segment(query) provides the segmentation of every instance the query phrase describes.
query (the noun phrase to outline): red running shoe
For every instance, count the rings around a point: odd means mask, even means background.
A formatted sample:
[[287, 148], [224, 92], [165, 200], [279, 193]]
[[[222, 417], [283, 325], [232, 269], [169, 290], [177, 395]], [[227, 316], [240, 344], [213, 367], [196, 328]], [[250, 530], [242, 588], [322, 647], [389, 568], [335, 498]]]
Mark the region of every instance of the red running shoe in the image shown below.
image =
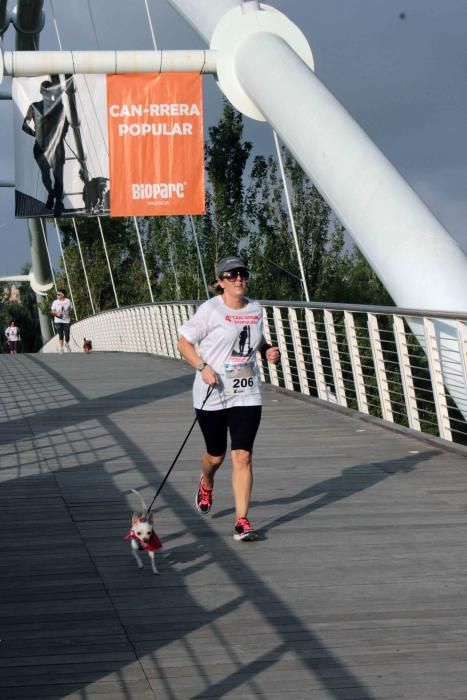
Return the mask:
[[252, 527], [249, 521], [246, 517], [242, 517], [237, 520], [234, 527], [234, 539], [238, 541], [254, 541], [258, 539], [258, 534]]
[[211, 508], [213, 499], [213, 489], [206, 489], [202, 483], [203, 479], [203, 475], [201, 475], [200, 481], [196, 497], [195, 504], [197, 510], [203, 514], [208, 514]]

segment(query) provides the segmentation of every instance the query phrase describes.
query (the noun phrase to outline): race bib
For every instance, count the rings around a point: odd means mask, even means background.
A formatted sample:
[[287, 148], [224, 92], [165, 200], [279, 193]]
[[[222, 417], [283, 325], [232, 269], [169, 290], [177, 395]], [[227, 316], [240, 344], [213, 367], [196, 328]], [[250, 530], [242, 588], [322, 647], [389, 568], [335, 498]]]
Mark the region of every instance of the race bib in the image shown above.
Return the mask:
[[255, 371], [255, 364], [253, 360], [231, 358], [229, 361], [224, 363], [224, 393], [228, 395], [242, 395], [259, 393], [258, 377]]

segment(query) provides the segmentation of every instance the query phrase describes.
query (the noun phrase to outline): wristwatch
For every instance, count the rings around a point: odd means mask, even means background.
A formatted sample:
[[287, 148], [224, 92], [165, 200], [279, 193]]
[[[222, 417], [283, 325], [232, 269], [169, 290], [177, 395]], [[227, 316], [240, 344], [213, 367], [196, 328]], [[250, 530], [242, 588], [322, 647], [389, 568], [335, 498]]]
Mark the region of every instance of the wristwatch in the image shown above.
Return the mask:
[[202, 372], [207, 365], [207, 363], [203, 362], [201, 362], [197, 367], [197, 371]]

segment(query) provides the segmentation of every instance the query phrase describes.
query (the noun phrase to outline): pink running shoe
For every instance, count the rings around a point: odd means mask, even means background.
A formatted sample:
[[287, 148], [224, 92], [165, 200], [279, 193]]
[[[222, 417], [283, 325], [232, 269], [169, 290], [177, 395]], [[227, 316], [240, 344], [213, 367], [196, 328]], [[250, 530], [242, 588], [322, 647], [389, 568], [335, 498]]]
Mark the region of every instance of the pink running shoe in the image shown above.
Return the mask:
[[213, 489], [206, 489], [202, 483], [203, 479], [203, 475], [201, 475], [200, 481], [198, 489], [196, 496], [195, 505], [198, 511], [204, 514], [208, 514], [211, 508], [213, 499]]
[[246, 517], [242, 517], [237, 520], [234, 527], [234, 539], [238, 541], [255, 541], [258, 539], [258, 535], [251, 525], [249, 521]]

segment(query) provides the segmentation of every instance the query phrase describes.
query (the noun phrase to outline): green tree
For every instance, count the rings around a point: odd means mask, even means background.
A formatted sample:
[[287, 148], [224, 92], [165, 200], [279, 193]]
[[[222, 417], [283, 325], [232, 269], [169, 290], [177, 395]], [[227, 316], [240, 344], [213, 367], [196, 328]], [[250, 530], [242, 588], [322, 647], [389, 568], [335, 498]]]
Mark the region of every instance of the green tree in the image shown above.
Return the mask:
[[[251, 226], [249, 238], [249, 259], [256, 276], [251, 285], [255, 295], [264, 298], [299, 300], [305, 298], [296, 248], [293, 238], [291, 224], [285, 206], [284, 188], [275, 158], [258, 156], [253, 163], [247, 200], [247, 210]], [[311, 299], [321, 299], [334, 288], [334, 275], [348, 264], [341, 227], [335, 220], [329, 207], [299, 165], [287, 151], [283, 149], [285, 168], [289, 184], [294, 221], [308, 289]]]
[[245, 169], [252, 147], [251, 143], [243, 139], [243, 117], [225, 100], [223, 113], [217, 125], [208, 128], [209, 138], [205, 148], [205, 155], [207, 180], [206, 215], [200, 229], [200, 244], [208, 273], [214, 275], [215, 262], [221, 257], [238, 252], [242, 241], [247, 237], [244, 209], [244, 177]]
[[[205, 147], [206, 187], [206, 212], [203, 216], [193, 217], [204, 267], [209, 284], [215, 278], [215, 262], [222, 256], [236, 253], [247, 238], [247, 228], [244, 210], [244, 173], [252, 145], [243, 139], [243, 117], [229, 104], [225, 101], [223, 113], [217, 125], [209, 128], [209, 139]], [[205, 291], [191, 224], [188, 217], [154, 217], [149, 224], [150, 236], [150, 245], [154, 251], [159, 271], [157, 294], [160, 299], [205, 299]]]
[[[146, 277], [141, 257], [134, 221], [128, 218], [100, 218], [117, 295], [120, 306], [147, 302], [150, 298]], [[78, 234], [92, 298], [96, 312], [115, 307], [115, 297], [98, 223], [96, 218], [76, 219]], [[60, 222], [66, 267], [68, 271], [77, 313], [80, 318], [92, 314], [92, 309], [80, 255], [77, 238], [73, 223], [67, 219], [61, 219]], [[157, 267], [154, 256], [154, 252], [148, 242], [148, 223], [141, 219], [139, 223], [152, 289], [157, 284]], [[63, 262], [56, 281], [69, 291], [64, 266]]]
[[351, 303], [355, 303], [367, 305], [372, 305], [395, 306], [394, 302], [391, 296], [357, 247], [354, 247], [352, 252], [351, 265], [349, 269], [345, 301], [351, 300]]
[[[360, 252], [345, 240], [344, 230], [328, 205], [294, 158], [284, 147], [282, 150], [298, 241], [307, 285], [311, 300], [319, 301], [376, 304], [391, 304], [390, 297]], [[277, 161], [271, 157], [256, 156], [253, 163], [247, 197], [247, 215], [250, 224], [248, 254], [251, 267], [255, 274], [250, 287], [253, 295], [265, 299], [302, 300], [304, 294], [297, 254], [288, 214], [285, 209], [285, 201], [282, 180], [279, 176]]]
[[200, 277], [196, 249], [193, 236], [184, 217], [155, 217], [151, 219], [150, 228], [151, 244], [154, 248], [159, 272], [156, 290], [158, 299], [165, 300], [200, 299]]
[[[22, 352], [36, 352], [41, 348], [42, 343], [39, 320], [37, 310], [36, 296], [28, 283], [23, 283], [19, 286], [20, 294], [20, 302], [14, 302], [10, 301], [10, 287], [0, 303], [0, 322], [2, 337], [5, 340], [4, 330], [13, 319], [21, 332], [21, 339], [20, 348]], [[0, 343], [0, 352], [8, 352], [8, 348], [6, 342]], [[21, 271], [22, 274], [29, 274], [29, 266], [24, 266]]]
[[289, 298], [300, 299], [302, 292], [297, 261], [292, 246], [292, 242], [287, 215], [283, 205], [283, 190], [276, 161], [271, 157], [258, 156], [254, 159], [250, 177], [250, 184], [247, 195], [246, 210], [250, 226], [248, 241], [248, 262], [254, 274], [249, 287], [252, 296], [264, 299], [280, 299]]

